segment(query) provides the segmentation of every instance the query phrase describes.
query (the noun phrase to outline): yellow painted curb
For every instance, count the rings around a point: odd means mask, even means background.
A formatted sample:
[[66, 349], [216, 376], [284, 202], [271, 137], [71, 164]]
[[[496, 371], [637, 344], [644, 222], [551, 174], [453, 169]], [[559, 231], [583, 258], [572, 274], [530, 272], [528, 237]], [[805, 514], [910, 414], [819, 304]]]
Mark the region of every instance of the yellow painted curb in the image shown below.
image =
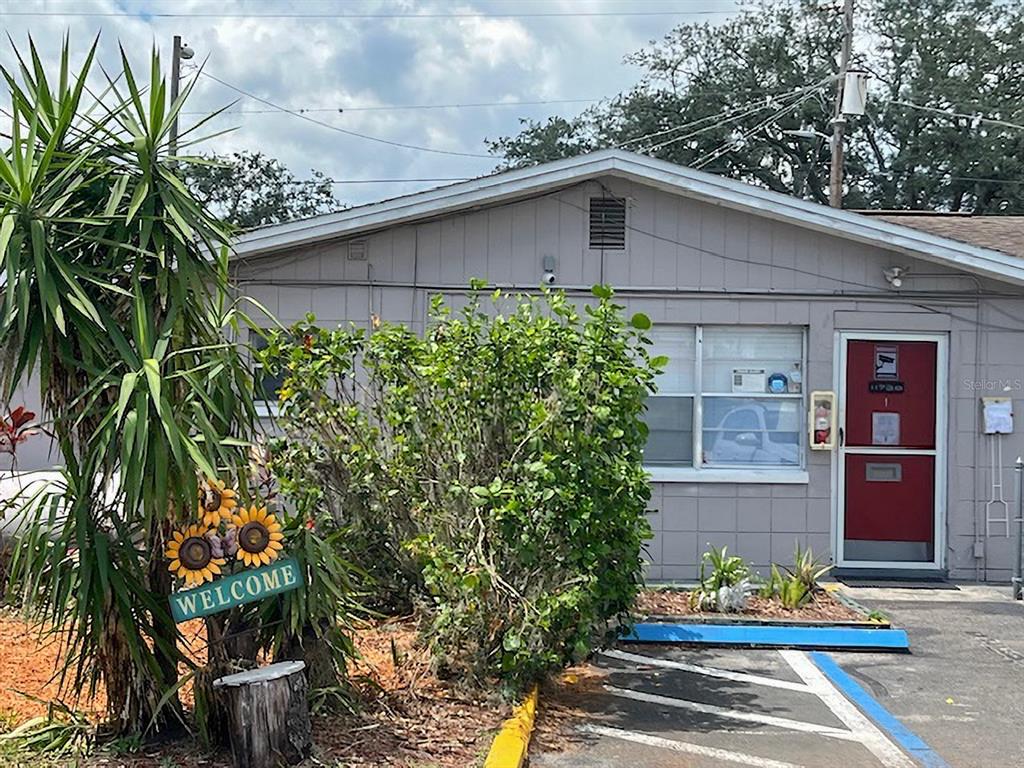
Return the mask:
[[524, 701], [515, 708], [512, 716], [505, 721], [494, 740], [484, 763], [484, 768], [522, 768], [526, 761], [528, 746], [534, 726], [538, 696], [538, 689], [535, 685]]

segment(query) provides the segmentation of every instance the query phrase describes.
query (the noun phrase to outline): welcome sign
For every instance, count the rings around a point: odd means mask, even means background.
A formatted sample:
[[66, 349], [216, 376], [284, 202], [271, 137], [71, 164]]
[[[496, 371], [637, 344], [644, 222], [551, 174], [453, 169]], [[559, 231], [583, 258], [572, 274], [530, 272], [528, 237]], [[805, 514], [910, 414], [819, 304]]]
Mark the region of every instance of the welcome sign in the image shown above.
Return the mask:
[[302, 585], [301, 574], [298, 563], [293, 557], [266, 566], [225, 577], [198, 587], [173, 594], [170, 599], [173, 618], [178, 623], [206, 616], [281, 593], [296, 589]]

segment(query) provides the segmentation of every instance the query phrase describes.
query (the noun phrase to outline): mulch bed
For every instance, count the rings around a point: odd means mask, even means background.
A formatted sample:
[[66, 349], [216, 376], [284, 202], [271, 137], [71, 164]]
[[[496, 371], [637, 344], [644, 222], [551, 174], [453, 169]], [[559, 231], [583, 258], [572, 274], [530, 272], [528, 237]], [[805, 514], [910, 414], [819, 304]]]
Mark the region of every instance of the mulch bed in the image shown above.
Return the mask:
[[730, 614], [695, 611], [691, 607], [689, 590], [665, 589], [641, 591], [637, 601], [636, 612], [640, 617], [657, 616], [671, 616], [716, 619], [732, 616], [753, 619], [813, 621], [863, 621], [865, 617], [841, 602], [824, 590], [815, 591], [806, 604], [795, 610], [785, 608], [778, 600], [754, 595], [749, 598], [747, 608], [742, 612]]
[[354, 716], [316, 718], [313, 739], [331, 759], [347, 766], [436, 766], [440, 768], [464, 768], [481, 764], [496, 730], [512, 709], [497, 697], [487, 698], [454, 690], [433, 674], [430, 654], [418, 641], [415, 626], [411, 618], [384, 622], [356, 633], [355, 642], [361, 657], [351, 672], [363, 694], [363, 708]]
[[[481, 764], [497, 728], [510, 713], [510, 707], [499, 699], [471, 695], [453, 689], [434, 675], [429, 652], [419, 643], [415, 622], [409, 618], [371, 624], [357, 630], [353, 638], [361, 657], [349, 670], [357, 696], [356, 713], [314, 715], [314, 758], [322, 764], [352, 766], [463, 768]], [[44, 639], [14, 614], [0, 614], [0, 732], [46, 712], [46, 701], [59, 698], [59, 690], [52, 678], [60, 660], [57, 644]], [[116, 768], [155, 768], [172, 764], [181, 768], [223, 768], [231, 764], [228, 754], [207, 754], [187, 740], [160, 747], [148, 747], [132, 755], [112, 755], [101, 750], [83, 765]], [[63, 700], [96, 721], [102, 716], [104, 701], [101, 694], [93, 699]], [[201, 622], [182, 627], [192, 649], [206, 647]], [[191, 702], [190, 691], [183, 691], [182, 698], [187, 707]]]

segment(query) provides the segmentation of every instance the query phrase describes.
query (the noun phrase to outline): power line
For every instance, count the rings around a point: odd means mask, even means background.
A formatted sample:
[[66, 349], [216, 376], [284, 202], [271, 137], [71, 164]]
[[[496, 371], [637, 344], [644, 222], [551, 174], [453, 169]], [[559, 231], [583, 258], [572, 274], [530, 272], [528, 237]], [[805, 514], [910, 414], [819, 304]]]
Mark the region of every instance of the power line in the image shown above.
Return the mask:
[[[386, 104], [358, 106], [310, 107], [289, 107], [292, 111], [303, 113], [322, 113], [341, 114], [352, 112], [427, 110], [484, 108], [535, 106], [541, 105], [595, 103], [612, 100], [624, 94], [617, 94], [613, 96], [608, 96], [585, 98], [559, 98], [528, 100], [431, 104]], [[747, 89], [715, 90], [700, 90], [697, 95], [704, 96], [712, 95], [733, 96], [746, 93], [786, 96], [794, 92], [790, 89], [778, 88], [751, 88]], [[239, 109], [237, 110], [224, 110], [219, 113], [223, 115], [244, 114], [277, 114], [279, 109]], [[657, 133], [631, 139], [627, 143], [649, 137], [678, 130], [687, 126], [677, 126]], [[207, 115], [207, 111], [199, 110], [189, 111], [181, 111], [181, 115]], [[724, 114], [731, 110], [743, 108], [754, 102], [748, 102], [747, 104], [729, 108], [718, 114]], [[677, 114], [677, 110], [661, 107], [662, 111], [668, 111]], [[198, 66], [191, 69], [198, 71]]]
[[115, 18], [184, 18], [207, 19], [212, 18], [235, 19], [316, 19], [345, 21], [376, 20], [486, 19], [531, 18], [598, 18], [733, 15], [740, 13], [739, 9], [732, 10], [718, 9], [684, 9], [659, 11], [555, 11], [488, 13], [484, 12], [364, 13], [300, 13], [178, 12], [140, 10], [135, 13], [128, 11], [27, 11], [21, 10], [3, 11], [2, 15], [17, 17], [44, 17], [61, 16]]
[[[778, 110], [770, 115], [764, 120], [741, 134], [739, 138], [727, 140], [718, 148], [706, 154], [691, 164], [693, 168], [699, 169], [732, 150], [736, 144], [750, 138], [753, 134], [767, 126], [814, 95], [814, 90], [799, 93], [788, 101]], [[815, 87], [821, 88], [822, 83]]]
[[203, 70], [199, 70], [198, 74], [214, 81], [246, 97], [264, 104], [272, 108], [294, 116], [311, 123], [346, 135], [392, 146], [399, 148], [444, 155], [479, 158], [494, 160], [498, 159], [494, 155], [446, 150], [398, 142], [350, 130], [339, 127], [277, 104], [231, 84]]
[[984, 117], [983, 115], [957, 112], [916, 104], [908, 101], [896, 100], [891, 100], [890, 103], [915, 109], [935, 113], [949, 117], [964, 118], [1015, 129], [1024, 130], [1024, 125], [997, 119]]
[[[596, 103], [604, 100], [608, 97], [593, 98], [553, 99], [521, 101], [483, 102], [443, 104], [408, 104], [361, 106], [317, 107], [293, 108], [295, 112], [302, 114], [309, 113], [333, 113], [385, 111], [426, 110], [529, 106], [574, 103]], [[243, 109], [239, 110], [226, 110], [220, 114], [273, 114], [279, 112], [279, 109]], [[202, 111], [184, 111], [179, 114], [205, 115], [209, 113]]]

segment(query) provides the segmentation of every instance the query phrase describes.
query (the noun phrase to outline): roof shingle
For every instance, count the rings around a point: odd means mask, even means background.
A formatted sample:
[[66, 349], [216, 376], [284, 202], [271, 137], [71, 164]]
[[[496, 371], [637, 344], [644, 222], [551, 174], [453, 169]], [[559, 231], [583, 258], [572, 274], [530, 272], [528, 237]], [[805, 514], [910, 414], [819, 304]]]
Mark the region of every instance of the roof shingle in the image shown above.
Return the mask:
[[1024, 216], [978, 216], [936, 213], [925, 213], [879, 212], [863, 211], [868, 214], [892, 223], [913, 228], [927, 233], [1002, 252], [1020, 258], [1024, 258]]

